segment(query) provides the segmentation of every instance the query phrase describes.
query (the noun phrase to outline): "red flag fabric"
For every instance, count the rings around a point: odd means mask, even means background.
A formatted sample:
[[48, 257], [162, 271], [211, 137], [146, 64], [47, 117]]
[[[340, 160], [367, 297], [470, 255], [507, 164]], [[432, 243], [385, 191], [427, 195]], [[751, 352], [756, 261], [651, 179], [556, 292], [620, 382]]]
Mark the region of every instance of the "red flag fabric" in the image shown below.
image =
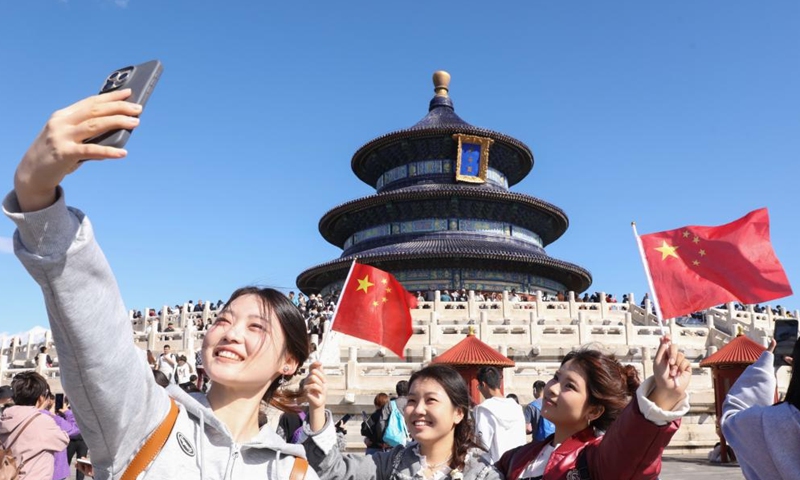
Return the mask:
[[400, 357], [404, 359], [404, 348], [412, 334], [412, 322], [410, 309], [417, 306], [417, 299], [405, 290], [403, 286], [389, 273], [368, 265], [356, 263], [340, 295], [338, 309], [332, 326], [333, 330], [385, 346]]
[[772, 248], [769, 232], [769, 217], [766, 209], [758, 209], [733, 222], [717, 227], [692, 226], [640, 236], [656, 295], [664, 318], [673, 318], [734, 300], [747, 304], [759, 303], [790, 295], [792, 291], [785, 273]]

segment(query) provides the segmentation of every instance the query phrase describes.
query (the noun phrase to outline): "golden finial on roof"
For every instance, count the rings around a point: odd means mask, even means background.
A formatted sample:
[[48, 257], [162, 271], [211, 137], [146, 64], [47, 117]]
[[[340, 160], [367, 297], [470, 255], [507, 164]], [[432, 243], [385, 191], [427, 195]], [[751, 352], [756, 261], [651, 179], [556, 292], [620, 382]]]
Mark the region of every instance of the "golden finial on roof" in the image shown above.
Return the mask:
[[738, 325], [737, 326], [737, 335], [735, 336], [740, 336], [744, 335], [744, 329], [742, 325], [740, 324]]
[[441, 70], [437, 71], [433, 74], [433, 79], [435, 94], [437, 96], [448, 97], [449, 85], [451, 78], [450, 74], [445, 71]]
[[475, 330], [474, 326], [469, 326], [468, 335], [469, 336], [475, 336]]

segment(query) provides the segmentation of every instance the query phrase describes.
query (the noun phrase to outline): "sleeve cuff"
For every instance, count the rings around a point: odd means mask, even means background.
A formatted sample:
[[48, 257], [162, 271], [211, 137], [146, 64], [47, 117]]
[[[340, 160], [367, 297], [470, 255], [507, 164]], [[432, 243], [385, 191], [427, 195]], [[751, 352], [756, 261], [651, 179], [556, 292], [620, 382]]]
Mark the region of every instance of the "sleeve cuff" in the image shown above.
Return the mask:
[[316, 432], [312, 432], [310, 426], [306, 421], [303, 426], [303, 432], [307, 437], [311, 438], [314, 442], [322, 451], [326, 456], [337, 444], [337, 439], [332, 420], [332, 415], [330, 411], [326, 410], [325, 414], [326, 416], [325, 424], [322, 429]]
[[659, 426], [663, 426], [682, 417], [688, 413], [690, 407], [688, 391], [684, 398], [676, 405], [672, 411], [663, 410], [646, 397], [655, 389], [655, 381], [653, 377], [649, 377], [638, 388], [636, 394], [640, 411], [647, 420]]
[[80, 227], [80, 219], [66, 207], [63, 188], [57, 187], [57, 201], [47, 208], [33, 212], [21, 212], [15, 191], [10, 192], [3, 201], [3, 212], [17, 225], [17, 232], [14, 239], [15, 250], [23, 249], [34, 255], [46, 257], [66, 252], [76, 235]]

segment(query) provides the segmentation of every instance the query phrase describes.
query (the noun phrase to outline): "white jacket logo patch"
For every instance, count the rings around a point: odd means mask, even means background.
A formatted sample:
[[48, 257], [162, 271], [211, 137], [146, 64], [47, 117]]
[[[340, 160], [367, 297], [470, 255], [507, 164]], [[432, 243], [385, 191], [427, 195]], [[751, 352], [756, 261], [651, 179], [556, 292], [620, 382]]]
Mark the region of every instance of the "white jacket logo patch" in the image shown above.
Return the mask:
[[190, 441], [180, 432], [176, 433], [176, 438], [180, 447], [187, 456], [193, 457], [195, 454], [194, 448]]

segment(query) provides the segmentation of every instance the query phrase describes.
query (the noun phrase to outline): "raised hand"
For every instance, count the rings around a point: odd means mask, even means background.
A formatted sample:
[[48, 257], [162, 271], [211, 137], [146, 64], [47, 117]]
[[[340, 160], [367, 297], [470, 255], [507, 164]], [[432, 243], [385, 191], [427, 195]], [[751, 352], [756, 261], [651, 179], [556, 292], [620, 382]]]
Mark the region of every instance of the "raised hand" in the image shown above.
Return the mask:
[[82, 143], [86, 140], [106, 132], [119, 129], [133, 129], [140, 123], [137, 117], [143, 108], [139, 105], [124, 100], [132, 94], [129, 88], [86, 98], [53, 114], [26, 153], [17, 168], [14, 180], [14, 186], [20, 208], [23, 212], [44, 209], [56, 201], [55, 190], [65, 176], [76, 170], [84, 160], [119, 159], [127, 156], [127, 151], [120, 148]]
[[303, 381], [303, 392], [309, 405], [309, 425], [312, 431], [316, 432], [322, 429], [325, 424], [325, 408], [327, 396], [327, 388], [326, 377], [324, 373], [320, 362], [313, 362], [310, 367], [308, 376]]
[[664, 410], [671, 410], [685, 397], [685, 393], [691, 380], [692, 375], [690, 362], [686, 359], [683, 353], [679, 352], [677, 346], [671, 343], [670, 336], [665, 334], [661, 339], [653, 364], [656, 387], [648, 398]]

